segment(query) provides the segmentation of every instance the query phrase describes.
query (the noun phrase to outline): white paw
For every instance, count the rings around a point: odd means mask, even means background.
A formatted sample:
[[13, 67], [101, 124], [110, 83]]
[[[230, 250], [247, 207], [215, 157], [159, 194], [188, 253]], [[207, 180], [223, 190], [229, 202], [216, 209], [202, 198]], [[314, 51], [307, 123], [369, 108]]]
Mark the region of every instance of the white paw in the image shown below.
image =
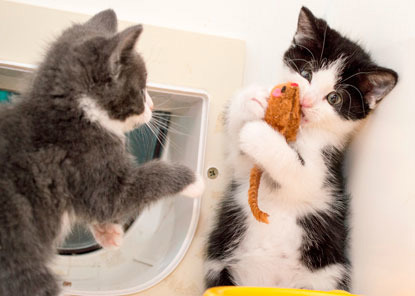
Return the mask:
[[196, 198], [200, 196], [201, 196], [204, 191], [205, 185], [204, 187], [204, 182], [202, 178], [199, 174], [198, 175], [197, 173], [195, 182], [187, 186], [184, 190], [179, 193], [187, 197]]
[[239, 135], [239, 143], [241, 151], [247, 154], [256, 158], [257, 155], [260, 155], [265, 153], [267, 149], [270, 149], [268, 142], [274, 135], [275, 131], [264, 121], [258, 121], [247, 122], [242, 128]]
[[124, 232], [122, 225], [118, 224], [108, 223], [101, 224], [96, 224], [92, 225], [91, 229], [95, 239], [101, 246], [105, 248], [112, 249], [119, 248], [122, 244]]
[[268, 105], [269, 94], [269, 90], [261, 86], [253, 85], [244, 89], [237, 95], [240, 105], [240, 109], [241, 115], [246, 117], [246, 120], [251, 120], [264, 119], [265, 111]]

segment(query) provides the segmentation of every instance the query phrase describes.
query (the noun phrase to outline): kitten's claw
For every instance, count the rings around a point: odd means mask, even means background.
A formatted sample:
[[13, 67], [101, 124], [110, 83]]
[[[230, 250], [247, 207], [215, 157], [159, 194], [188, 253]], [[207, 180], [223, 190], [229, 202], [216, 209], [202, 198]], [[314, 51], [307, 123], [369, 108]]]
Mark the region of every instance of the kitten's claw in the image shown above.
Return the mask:
[[199, 174], [198, 175], [197, 173], [195, 182], [194, 182], [186, 187], [183, 191], [180, 192], [180, 194], [185, 196], [187, 197], [196, 198], [202, 195], [202, 194], [204, 190], [204, 182], [202, 178]]
[[102, 247], [110, 249], [115, 249], [120, 247], [122, 243], [123, 239], [124, 231], [122, 225], [118, 224], [110, 223], [106, 223], [104, 224], [98, 224], [92, 225], [91, 229], [95, 239]]

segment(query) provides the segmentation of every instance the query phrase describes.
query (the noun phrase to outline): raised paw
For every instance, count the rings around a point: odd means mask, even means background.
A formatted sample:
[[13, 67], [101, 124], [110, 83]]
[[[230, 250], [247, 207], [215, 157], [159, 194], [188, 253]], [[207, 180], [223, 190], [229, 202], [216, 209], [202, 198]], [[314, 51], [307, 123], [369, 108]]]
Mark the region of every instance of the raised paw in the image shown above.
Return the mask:
[[259, 120], [246, 123], [242, 128], [239, 135], [239, 146], [242, 152], [255, 158], [255, 159], [261, 155], [266, 154], [267, 149], [273, 148], [273, 142], [270, 142], [274, 139], [277, 132], [272, 129], [265, 121]]
[[124, 232], [122, 225], [118, 224], [110, 223], [104, 223], [102, 224], [95, 224], [91, 226], [91, 229], [95, 239], [102, 247], [110, 249], [119, 248], [122, 244]]
[[180, 192], [180, 194], [185, 196], [187, 197], [196, 198], [202, 195], [202, 194], [204, 190], [204, 182], [202, 178], [198, 173], [196, 176], [196, 180], [185, 188], [185, 189]]
[[235, 103], [239, 110], [238, 111], [241, 116], [245, 117], [245, 121], [249, 121], [253, 120], [264, 119], [265, 111], [268, 105], [269, 93], [269, 89], [256, 85], [252, 85], [242, 90], [237, 94]]

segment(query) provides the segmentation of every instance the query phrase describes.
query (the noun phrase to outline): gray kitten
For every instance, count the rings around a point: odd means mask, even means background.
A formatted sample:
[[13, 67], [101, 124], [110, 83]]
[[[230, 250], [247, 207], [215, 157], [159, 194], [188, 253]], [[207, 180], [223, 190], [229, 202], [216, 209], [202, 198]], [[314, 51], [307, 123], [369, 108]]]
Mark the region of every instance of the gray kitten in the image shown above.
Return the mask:
[[123, 230], [118, 224], [162, 198], [179, 193], [192, 197], [200, 195], [204, 186], [191, 170], [181, 165], [154, 160], [139, 167], [125, 148], [125, 133], [150, 120], [153, 104], [146, 90], [146, 69], [143, 60], [134, 50], [134, 46], [142, 30], [142, 25], [132, 26], [117, 34], [117, 17], [111, 9], [98, 14], [84, 24], [77, 24], [66, 30], [51, 47], [39, 68], [28, 91], [10, 105], [0, 106], [0, 295], [54, 296], [60, 292], [57, 282], [47, 265], [53, 256], [57, 242], [63, 238], [74, 218], [90, 225], [98, 242], [105, 246], [118, 246]]

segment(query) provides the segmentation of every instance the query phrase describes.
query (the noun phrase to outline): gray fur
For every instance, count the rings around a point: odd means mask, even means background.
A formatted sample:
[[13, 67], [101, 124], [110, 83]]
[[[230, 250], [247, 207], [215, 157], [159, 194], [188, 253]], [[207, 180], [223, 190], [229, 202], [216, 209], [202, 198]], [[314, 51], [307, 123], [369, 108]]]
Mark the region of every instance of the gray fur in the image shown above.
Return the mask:
[[55, 252], [54, 243], [60, 233], [62, 215], [68, 211], [86, 223], [118, 222], [137, 214], [160, 198], [178, 193], [195, 180], [193, 172], [182, 165], [153, 161], [139, 167], [126, 150], [123, 141], [88, 120], [78, 105], [78, 98], [85, 95], [91, 98], [114, 119], [123, 120], [132, 115], [143, 113], [145, 98], [143, 91], [146, 85], [146, 69], [143, 61], [133, 48], [142, 30], [142, 26], [133, 26], [117, 34], [117, 20], [115, 14], [111, 9], [98, 14], [83, 25], [77, 24], [63, 32], [62, 36], [53, 44], [39, 68], [28, 91], [10, 105], [0, 106], [0, 296], [10, 295], [53, 296], [59, 293], [57, 281], [46, 265]]

